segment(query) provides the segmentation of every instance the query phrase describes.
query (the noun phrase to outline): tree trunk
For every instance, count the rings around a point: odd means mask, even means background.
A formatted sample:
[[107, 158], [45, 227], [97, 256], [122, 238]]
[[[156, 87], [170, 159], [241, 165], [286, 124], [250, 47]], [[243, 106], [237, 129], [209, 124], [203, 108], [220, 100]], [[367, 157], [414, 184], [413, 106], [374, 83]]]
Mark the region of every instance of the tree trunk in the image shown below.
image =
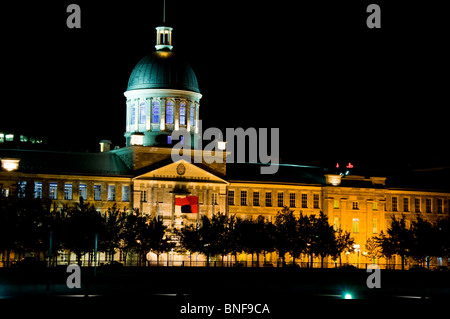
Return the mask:
[[310, 256], [310, 267], [312, 270], [313, 266], [313, 253], [311, 253]]

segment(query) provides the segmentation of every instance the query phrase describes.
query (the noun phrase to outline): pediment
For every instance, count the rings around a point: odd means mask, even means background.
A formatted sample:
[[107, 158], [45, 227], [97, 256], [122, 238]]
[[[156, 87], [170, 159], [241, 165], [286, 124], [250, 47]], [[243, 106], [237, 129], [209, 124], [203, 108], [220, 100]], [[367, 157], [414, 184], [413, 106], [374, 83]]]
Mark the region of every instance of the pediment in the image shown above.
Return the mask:
[[220, 177], [184, 160], [179, 160], [181, 161], [174, 162], [155, 169], [153, 169], [136, 177], [136, 179], [155, 180], [175, 180], [179, 181], [182, 180], [189, 181], [204, 182], [221, 183], [228, 184], [228, 182]]

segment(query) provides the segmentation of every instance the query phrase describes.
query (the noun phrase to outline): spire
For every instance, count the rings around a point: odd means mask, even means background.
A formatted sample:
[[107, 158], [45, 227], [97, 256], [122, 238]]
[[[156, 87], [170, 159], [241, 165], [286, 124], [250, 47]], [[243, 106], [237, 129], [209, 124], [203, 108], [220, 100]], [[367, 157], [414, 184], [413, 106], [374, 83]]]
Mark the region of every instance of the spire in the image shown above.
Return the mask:
[[[171, 50], [173, 49], [172, 42], [172, 32], [173, 28], [165, 26], [158, 26], [157, 28], [156, 26], [157, 34], [156, 43], [155, 48], [158, 50]], [[164, 0], [163, 5], [163, 25], [165, 24], [166, 10], [166, 5], [165, 0]]]

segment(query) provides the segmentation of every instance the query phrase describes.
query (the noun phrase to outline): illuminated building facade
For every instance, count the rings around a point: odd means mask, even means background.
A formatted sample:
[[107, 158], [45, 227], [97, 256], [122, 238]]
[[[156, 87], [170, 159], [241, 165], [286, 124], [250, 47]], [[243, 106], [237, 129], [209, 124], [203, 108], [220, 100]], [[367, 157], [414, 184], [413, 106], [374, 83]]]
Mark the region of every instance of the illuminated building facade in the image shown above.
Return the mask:
[[[222, 212], [248, 218], [261, 215], [273, 222], [275, 215], [285, 206], [293, 210], [295, 214], [318, 215], [322, 210], [335, 228], [349, 231], [357, 244], [357, 252], [345, 257], [349, 263], [363, 262], [364, 246], [367, 239], [387, 229], [392, 215], [406, 214], [409, 222], [420, 212], [427, 219], [434, 221], [449, 217], [450, 193], [448, 183], [441, 186], [420, 184], [424, 176], [431, 172], [423, 172], [411, 183], [405, 178], [406, 184], [377, 175], [336, 174], [323, 168], [281, 164], [277, 173], [272, 175], [261, 175], [257, 164], [241, 164], [209, 163], [207, 151], [191, 150], [191, 158], [198, 152], [202, 153], [202, 163], [190, 163], [183, 160], [172, 162], [171, 153], [173, 142], [170, 135], [173, 131], [184, 129], [191, 133], [194, 146], [199, 135], [199, 113], [201, 96], [195, 74], [189, 65], [172, 51], [172, 27], [157, 27], [156, 51], [143, 58], [132, 71], [125, 94], [126, 100], [126, 147], [111, 149], [111, 142], [106, 140], [100, 141], [101, 153], [77, 153], [0, 148], [1, 169], [0, 174], [0, 190], [3, 196], [12, 196], [19, 187], [25, 187], [25, 183], [34, 183], [35, 198], [52, 198], [58, 205], [73, 204], [81, 198], [96, 205], [98, 210], [104, 212], [115, 203], [121, 209], [138, 209], [142, 213], [161, 218], [170, 230], [179, 229], [187, 224], [198, 223], [201, 216]], [[187, 197], [195, 198], [195, 212], [185, 212], [176, 202]], [[0, 143], [7, 143], [13, 137], [0, 132]], [[188, 255], [172, 254], [173, 259], [184, 260]], [[251, 260], [250, 255], [241, 254], [239, 260]], [[277, 255], [266, 256], [268, 261], [276, 262]]]

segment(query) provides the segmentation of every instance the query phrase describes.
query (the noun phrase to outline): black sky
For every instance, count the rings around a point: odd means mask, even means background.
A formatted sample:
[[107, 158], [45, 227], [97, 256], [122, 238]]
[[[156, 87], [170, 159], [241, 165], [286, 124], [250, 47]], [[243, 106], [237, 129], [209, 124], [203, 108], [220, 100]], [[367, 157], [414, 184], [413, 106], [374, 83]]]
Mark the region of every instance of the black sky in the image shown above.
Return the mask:
[[[449, 61], [447, 12], [438, 1], [415, 2], [411, 1], [209, 1], [167, 0], [167, 23], [174, 28], [174, 50], [184, 56], [196, 72], [202, 95], [200, 114], [204, 127], [280, 127], [280, 149], [283, 162], [332, 162], [342, 158], [383, 163], [424, 161], [437, 164], [449, 160], [448, 125]], [[124, 145], [125, 115], [125, 92], [130, 72], [142, 57], [154, 50], [155, 27], [162, 23], [162, 1], [72, 1], [25, 1], [2, 8], [2, 29], [3, 83], [0, 128], [28, 131], [46, 135], [51, 141], [64, 142], [73, 150], [86, 148], [97, 151], [99, 139], [111, 139], [114, 145]], [[377, 30], [366, 28], [366, 8], [369, 3], [380, 4], [382, 12], [382, 28]], [[66, 8], [72, 2], [81, 6], [82, 29], [68, 29], [66, 25]]]

